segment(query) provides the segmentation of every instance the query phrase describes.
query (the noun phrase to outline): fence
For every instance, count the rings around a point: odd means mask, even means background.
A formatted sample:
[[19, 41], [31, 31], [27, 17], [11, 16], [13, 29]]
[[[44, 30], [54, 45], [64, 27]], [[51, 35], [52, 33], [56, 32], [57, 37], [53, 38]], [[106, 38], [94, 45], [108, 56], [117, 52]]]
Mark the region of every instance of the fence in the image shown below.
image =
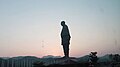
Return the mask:
[[39, 59], [37, 58], [29, 58], [25, 57], [23, 58], [17, 59], [19, 58], [15, 59], [14, 58], [6, 59], [0, 59], [0, 67], [33, 67], [33, 63], [39, 61]]

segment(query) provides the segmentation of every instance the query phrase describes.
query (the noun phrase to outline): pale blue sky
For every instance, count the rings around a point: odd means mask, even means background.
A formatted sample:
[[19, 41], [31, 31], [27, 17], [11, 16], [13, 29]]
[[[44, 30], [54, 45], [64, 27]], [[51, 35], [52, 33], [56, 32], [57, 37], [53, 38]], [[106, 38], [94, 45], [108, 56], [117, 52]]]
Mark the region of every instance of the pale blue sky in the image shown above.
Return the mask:
[[71, 41], [70, 50], [70, 56], [76, 56], [76, 57], [85, 55], [90, 53], [90, 51], [97, 51], [99, 56], [100, 55], [104, 55], [108, 53], [118, 53], [120, 54], [120, 18], [120, 0], [0, 0], [0, 56], [3, 56], [8, 57], [6, 56], [32, 55], [40, 57], [47, 55], [58, 55], [63, 56], [63, 55], [60, 36], [61, 29], [60, 22], [61, 20], [65, 20], [67, 25], [69, 26], [70, 32], [72, 37]]

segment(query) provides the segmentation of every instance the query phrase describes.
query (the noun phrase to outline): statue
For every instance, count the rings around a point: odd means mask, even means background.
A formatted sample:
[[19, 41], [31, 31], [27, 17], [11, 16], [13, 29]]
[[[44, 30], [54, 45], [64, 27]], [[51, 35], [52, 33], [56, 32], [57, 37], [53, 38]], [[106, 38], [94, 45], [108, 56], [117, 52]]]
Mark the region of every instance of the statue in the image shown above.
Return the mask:
[[61, 21], [61, 26], [63, 27], [61, 33], [61, 42], [62, 40], [61, 44], [63, 47], [64, 53], [64, 57], [62, 58], [69, 58], [69, 50], [70, 38], [71, 38], [68, 27], [65, 23], [65, 21]]
[[91, 52], [89, 56], [89, 67], [96, 67], [96, 66], [98, 59], [98, 58], [96, 54], [98, 53], [96, 52]]

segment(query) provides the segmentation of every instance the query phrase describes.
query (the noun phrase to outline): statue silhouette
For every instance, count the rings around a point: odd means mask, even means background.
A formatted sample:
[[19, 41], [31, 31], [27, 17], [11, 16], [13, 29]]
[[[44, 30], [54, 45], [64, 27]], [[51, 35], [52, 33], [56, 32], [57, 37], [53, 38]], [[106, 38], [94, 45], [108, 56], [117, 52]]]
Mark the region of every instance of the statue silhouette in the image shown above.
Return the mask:
[[61, 21], [61, 26], [63, 27], [61, 33], [61, 40], [62, 42], [61, 43], [63, 47], [64, 53], [64, 57], [62, 58], [68, 58], [69, 56], [69, 50], [70, 38], [71, 38], [68, 27], [65, 23], [65, 21]]

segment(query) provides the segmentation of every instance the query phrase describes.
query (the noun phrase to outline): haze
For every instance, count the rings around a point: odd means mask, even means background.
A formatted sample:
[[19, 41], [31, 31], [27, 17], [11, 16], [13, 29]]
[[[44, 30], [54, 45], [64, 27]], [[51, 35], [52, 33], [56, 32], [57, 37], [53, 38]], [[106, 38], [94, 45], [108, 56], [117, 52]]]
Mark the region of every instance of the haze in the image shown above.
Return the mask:
[[62, 28], [60, 24], [61, 21], [64, 20], [68, 26], [70, 30], [71, 37], [70, 52], [70, 56], [78, 57], [89, 54], [92, 51], [97, 51], [99, 56], [107, 54], [116, 53], [120, 54], [120, 0], [18, 0], [0, 0], [0, 56], [2, 57], [23, 56], [27, 56], [25, 55], [32, 56], [36, 56], [40, 57], [48, 55], [61, 56], [63, 56], [63, 53], [61, 43], [60, 33]]

